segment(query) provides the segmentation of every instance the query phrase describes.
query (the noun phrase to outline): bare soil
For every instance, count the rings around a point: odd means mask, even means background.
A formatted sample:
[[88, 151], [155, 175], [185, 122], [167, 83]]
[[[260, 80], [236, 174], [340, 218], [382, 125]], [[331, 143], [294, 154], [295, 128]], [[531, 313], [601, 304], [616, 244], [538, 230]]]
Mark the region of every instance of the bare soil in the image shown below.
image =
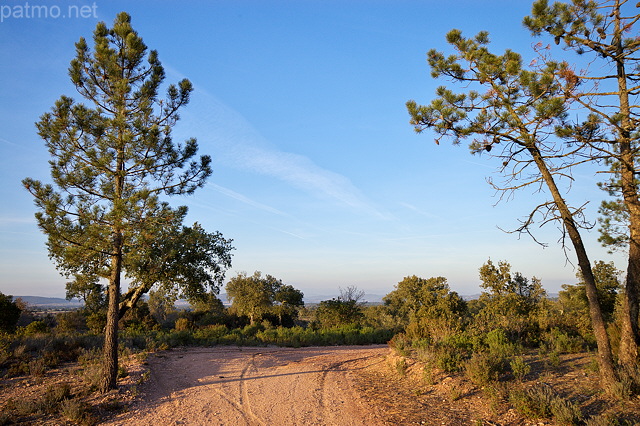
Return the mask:
[[379, 425], [384, 423], [378, 410], [359, 395], [354, 384], [353, 371], [384, 363], [389, 350], [387, 346], [364, 347], [260, 348], [219, 347], [169, 351], [154, 355], [149, 359], [150, 377], [144, 386], [142, 399], [129, 410], [105, 424], [114, 425], [170, 425], [179, 424], [202, 425]]
[[[396, 355], [385, 345], [364, 346], [289, 348], [220, 347], [176, 349], [149, 354], [145, 361], [133, 357], [127, 367], [129, 375], [120, 380], [118, 390], [105, 395], [87, 392], [80, 369], [73, 365], [49, 371], [42, 377], [19, 377], [0, 380], [0, 411], [16, 410], [20, 405], [41, 398], [46, 389], [66, 383], [71, 386], [73, 397], [84, 402], [90, 408], [83, 424], [132, 425], [373, 425], [555, 425], [550, 419], [528, 420], [512, 408], [499, 386], [529, 386], [542, 383], [580, 406], [586, 417], [607, 414], [626, 419], [629, 424], [640, 424], [640, 398], [634, 397], [625, 401], [613, 400], [599, 390], [597, 373], [590, 367], [592, 356], [588, 354], [561, 355], [558, 365], [552, 367], [535, 355], [526, 360], [533, 367], [525, 382], [500, 382], [495, 389], [475, 387], [460, 375], [451, 375], [440, 372], [425, 374], [424, 365]], [[61, 414], [43, 412], [19, 418], [10, 416], [10, 423], [41, 425], [48, 424], [76, 424]]]

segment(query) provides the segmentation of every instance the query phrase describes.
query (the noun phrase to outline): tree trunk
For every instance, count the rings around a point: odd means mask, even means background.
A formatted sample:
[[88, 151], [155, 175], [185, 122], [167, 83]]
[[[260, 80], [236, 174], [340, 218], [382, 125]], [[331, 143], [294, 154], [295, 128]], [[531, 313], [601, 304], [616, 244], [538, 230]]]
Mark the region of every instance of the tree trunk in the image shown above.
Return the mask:
[[621, 188], [624, 202], [629, 214], [629, 245], [628, 262], [621, 322], [621, 339], [618, 357], [621, 365], [628, 367], [635, 367], [638, 357], [638, 345], [640, 341], [638, 326], [639, 305], [638, 296], [640, 273], [640, 203], [636, 178], [635, 162], [637, 156], [631, 143], [631, 132], [636, 130], [632, 124], [625, 64], [627, 58], [622, 44], [623, 36], [623, 30], [621, 26], [620, 3], [616, 1], [613, 14], [615, 26], [613, 43], [616, 47], [616, 68], [621, 119], [618, 137], [621, 160]]
[[554, 179], [537, 147], [533, 146], [527, 146], [542, 176], [552, 195], [555, 204], [561, 216], [564, 227], [569, 236], [576, 253], [580, 269], [585, 283], [585, 287], [589, 305], [589, 311], [598, 349], [598, 362], [603, 385], [606, 391], [612, 391], [617, 380], [610, 343], [598, 299], [595, 281], [590, 262], [579, 231], [572, 214], [557, 187]]
[[116, 253], [112, 256], [111, 265], [111, 275], [109, 279], [108, 292], [108, 301], [107, 316], [104, 345], [103, 350], [102, 381], [100, 387], [100, 391], [104, 393], [116, 388], [117, 384], [118, 362], [118, 333], [119, 311], [120, 285], [120, 280], [122, 264], [121, 235], [116, 235], [115, 245], [117, 246]]
[[[622, 164], [622, 179], [623, 195], [629, 214], [629, 243], [628, 262], [622, 311], [621, 326], [621, 339], [618, 357], [621, 365], [628, 367], [632, 367], [636, 365], [638, 358], [638, 345], [639, 341], [638, 318], [639, 309], [638, 300], [638, 283], [640, 279], [640, 208], [633, 170], [627, 164]], [[629, 143], [621, 144], [627, 146], [630, 152]], [[633, 156], [629, 153], [629, 157]]]

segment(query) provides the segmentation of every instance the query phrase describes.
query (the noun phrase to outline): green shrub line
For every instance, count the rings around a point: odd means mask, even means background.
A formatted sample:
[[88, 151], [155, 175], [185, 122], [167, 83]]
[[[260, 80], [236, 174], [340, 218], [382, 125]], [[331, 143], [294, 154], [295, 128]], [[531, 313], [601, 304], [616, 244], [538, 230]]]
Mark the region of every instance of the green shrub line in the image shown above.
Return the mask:
[[[138, 328], [125, 329], [120, 332], [120, 350], [131, 353], [147, 351], [154, 351], [187, 346], [270, 346], [293, 347], [385, 344], [393, 337], [393, 330], [350, 325], [326, 329], [314, 329], [297, 326], [292, 328], [278, 327], [266, 327], [262, 325], [249, 325], [242, 328], [229, 328], [224, 325], [209, 325], [196, 328], [183, 328], [179, 330], [142, 330]], [[6, 334], [0, 336], [0, 377], [5, 375], [12, 376], [23, 375], [42, 376], [47, 369], [56, 367], [65, 362], [78, 362], [82, 365], [88, 365], [87, 359], [99, 359], [103, 336], [86, 332], [79, 334], [52, 331], [44, 333], [25, 333], [12, 335]]]

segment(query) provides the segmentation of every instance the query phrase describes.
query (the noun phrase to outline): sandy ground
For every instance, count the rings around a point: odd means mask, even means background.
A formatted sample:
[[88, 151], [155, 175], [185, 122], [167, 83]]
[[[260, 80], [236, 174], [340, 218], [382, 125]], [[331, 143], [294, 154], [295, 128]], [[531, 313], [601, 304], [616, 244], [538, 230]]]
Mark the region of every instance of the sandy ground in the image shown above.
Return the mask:
[[293, 348], [254, 348], [220, 347], [168, 351], [153, 355], [149, 359], [150, 377], [142, 388], [142, 397], [129, 410], [107, 423], [111, 425], [292, 425], [380, 425], [385, 423], [376, 408], [369, 405], [356, 391], [353, 382], [353, 372], [384, 362], [389, 350], [387, 345], [365, 346]]

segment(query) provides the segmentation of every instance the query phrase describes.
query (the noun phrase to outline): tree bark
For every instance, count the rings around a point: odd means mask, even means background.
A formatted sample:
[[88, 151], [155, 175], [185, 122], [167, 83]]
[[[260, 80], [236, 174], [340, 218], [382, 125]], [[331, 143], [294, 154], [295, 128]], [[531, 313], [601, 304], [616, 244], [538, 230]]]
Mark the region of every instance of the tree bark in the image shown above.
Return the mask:
[[585, 283], [585, 287], [589, 305], [589, 311], [598, 349], [598, 363], [602, 380], [605, 390], [609, 391], [613, 389], [617, 380], [611, 347], [597, 295], [597, 289], [591, 265], [579, 231], [572, 214], [557, 187], [552, 174], [548, 168], [541, 153], [534, 144], [527, 147], [552, 195], [555, 204], [560, 214], [565, 229], [569, 236], [576, 253], [580, 269]]
[[613, 43], [617, 49], [615, 56], [618, 88], [619, 92], [620, 112], [622, 117], [618, 138], [621, 160], [621, 187], [623, 199], [629, 215], [629, 244], [628, 261], [621, 324], [621, 339], [618, 357], [621, 365], [628, 367], [634, 367], [638, 359], [638, 345], [640, 341], [638, 326], [639, 305], [638, 296], [640, 273], [640, 204], [635, 169], [636, 154], [631, 143], [631, 133], [633, 129], [627, 84], [627, 78], [625, 66], [626, 57], [622, 43], [623, 31], [621, 27], [620, 3], [616, 2], [614, 9], [615, 26]]
[[102, 379], [100, 391], [104, 393], [116, 388], [117, 384], [118, 362], [118, 332], [119, 312], [120, 282], [122, 263], [121, 234], [116, 234], [115, 239], [116, 253], [112, 256], [111, 263], [111, 275], [109, 279], [108, 292], [108, 299], [107, 318], [103, 351]]

